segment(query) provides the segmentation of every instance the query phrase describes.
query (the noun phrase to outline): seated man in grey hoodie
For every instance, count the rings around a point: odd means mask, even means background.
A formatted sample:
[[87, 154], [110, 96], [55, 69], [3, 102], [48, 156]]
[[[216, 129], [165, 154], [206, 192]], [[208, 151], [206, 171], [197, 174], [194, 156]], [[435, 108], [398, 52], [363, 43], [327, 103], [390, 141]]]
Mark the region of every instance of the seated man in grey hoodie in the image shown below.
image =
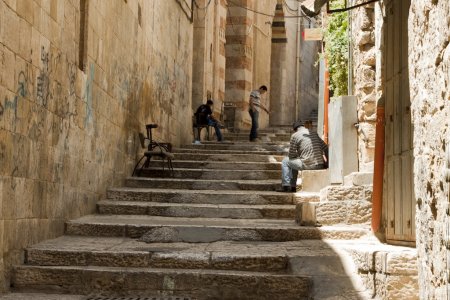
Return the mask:
[[296, 184], [298, 175], [298, 171], [305, 170], [309, 170], [324, 169], [328, 160], [328, 147], [320, 137], [315, 132], [311, 132], [308, 128], [305, 127], [303, 121], [296, 121], [293, 125], [294, 132], [291, 137], [288, 157], [285, 157], [282, 162], [282, 192], [296, 192]]

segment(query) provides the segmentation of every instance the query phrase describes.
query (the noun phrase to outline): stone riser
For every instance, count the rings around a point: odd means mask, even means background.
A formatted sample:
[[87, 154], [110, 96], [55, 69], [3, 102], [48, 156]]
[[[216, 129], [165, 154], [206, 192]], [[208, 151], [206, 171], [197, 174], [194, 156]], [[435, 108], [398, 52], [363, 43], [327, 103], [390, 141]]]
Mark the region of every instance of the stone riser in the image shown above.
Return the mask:
[[199, 155], [204, 154], [215, 155], [219, 154], [224, 155], [255, 155], [267, 157], [269, 155], [279, 156], [283, 156], [287, 154], [287, 150], [285, 153], [282, 149], [278, 150], [266, 150], [262, 149], [258, 150], [238, 150], [216, 149], [195, 149], [189, 148], [191, 149], [173, 149], [173, 153], [176, 154], [186, 155], [184, 154], [192, 154]]
[[281, 178], [281, 170], [255, 170], [251, 171], [243, 170], [231, 170], [195, 169], [174, 169], [174, 172], [169, 173], [166, 166], [165, 171], [161, 168], [154, 169], [152, 168], [142, 170], [141, 176], [145, 177], [160, 178], [165, 178], [169, 177], [172, 178], [189, 179], [222, 180], [262, 180], [277, 179]]
[[316, 203], [316, 220], [322, 224], [326, 225], [339, 224], [366, 224], [370, 223], [372, 214], [372, 202], [364, 200], [359, 201], [355, 200], [356, 201], [336, 201], [322, 202]]
[[308, 299], [312, 283], [310, 279], [304, 276], [278, 275], [264, 273], [229, 271], [199, 270], [184, 270], [124, 268], [90, 267], [51, 267], [21, 266], [16, 268], [15, 273], [14, 290], [31, 292], [40, 291], [78, 294], [103, 293], [110, 293], [118, 295], [149, 296], [170, 296], [191, 297], [198, 300], [209, 299], [243, 299], [279, 300], [296, 299]]
[[[259, 136], [259, 139], [262, 141], [279, 142], [277, 141], [284, 142], [288, 142], [290, 137], [288, 136]], [[249, 137], [247, 136], [224, 136], [224, 140], [229, 141], [249, 141]]]
[[149, 180], [144, 180], [126, 179], [126, 187], [147, 188], [170, 189], [186, 189], [209, 190], [244, 190], [267, 191], [275, 191], [280, 185], [279, 181], [267, 182], [269, 183], [251, 181], [247, 182], [239, 181], [225, 181], [221, 182], [204, 180], [173, 180], [169, 179]]
[[111, 200], [124, 201], [142, 201], [155, 202], [178, 203], [190, 203], [225, 204], [254, 204], [258, 205], [271, 204], [293, 204], [293, 199], [291, 194], [281, 193], [274, 193], [268, 194], [267, 192], [259, 193], [257, 191], [247, 192], [221, 191], [222, 192], [214, 191], [187, 191], [183, 190], [179, 191], [152, 190], [148, 191], [144, 190], [140, 190], [124, 189], [125, 190], [116, 189], [116, 190], [107, 190], [107, 198]]
[[240, 271], [265, 272], [277, 272], [286, 271], [288, 264], [288, 257], [279, 255], [265, 255], [237, 254], [210, 252], [168, 252], [130, 251], [94, 251], [72, 250], [32, 249], [26, 250], [26, 257], [27, 265], [42, 266], [94, 266], [117, 267], [142, 268], [185, 269], [233, 270]]
[[308, 239], [353, 239], [358, 238], [367, 233], [363, 230], [337, 231], [332, 231], [320, 230], [314, 227], [286, 227], [282, 228], [264, 227], [259, 228], [240, 226], [236, 227], [226, 226], [218, 226], [175, 225], [131, 224], [74, 223], [66, 223], [66, 234], [72, 235], [89, 236], [139, 238], [145, 242], [177, 242], [198, 243], [222, 241], [262, 241], [275, 242], [296, 241]]
[[233, 154], [229, 155], [219, 154], [212, 154], [190, 153], [174, 153], [174, 159], [179, 161], [183, 160], [194, 161], [199, 161], [203, 162], [207, 161], [214, 162], [232, 162], [236, 163], [241, 162], [264, 162], [268, 163], [281, 162], [284, 157], [283, 155], [272, 156], [252, 154]]
[[[172, 164], [174, 168], [199, 169], [208, 169], [231, 170], [256, 170], [260, 171], [269, 170], [275, 170], [279, 171], [281, 168], [281, 163], [271, 163], [267, 162], [263, 163], [259, 163], [251, 162], [253, 163], [233, 162], [225, 162], [203, 161], [185, 161], [173, 160]], [[167, 163], [160, 161], [152, 161], [149, 166], [158, 168], [167, 167]]]
[[356, 224], [368, 224], [371, 222], [372, 210], [372, 204], [370, 201], [362, 200], [356, 200], [352, 201], [338, 201], [320, 202], [298, 203], [296, 207], [296, 219], [297, 223], [307, 225], [315, 224], [318, 222], [324, 225], [349, 224], [349, 225]]
[[262, 206], [258, 207], [238, 206], [228, 207], [230, 206], [218, 206], [212, 205], [208, 206], [202, 205], [188, 205], [157, 203], [146, 203], [107, 201], [102, 201], [97, 204], [99, 214], [124, 215], [144, 215], [170, 217], [211, 218], [253, 219], [295, 219], [295, 206], [278, 207]]
[[280, 148], [279, 143], [273, 145], [269, 145], [265, 143], [235, 143], [237, 144], [231, 143], [232, 144], [224, 143], [210, 143], [208, 144], [196, 144], [184, 145], [181, 149], [196, 149], [201, 150], [199, 149], [208, 150], [225, 150], [246, 151], [244, 152], [253, 151], [279, 151]]

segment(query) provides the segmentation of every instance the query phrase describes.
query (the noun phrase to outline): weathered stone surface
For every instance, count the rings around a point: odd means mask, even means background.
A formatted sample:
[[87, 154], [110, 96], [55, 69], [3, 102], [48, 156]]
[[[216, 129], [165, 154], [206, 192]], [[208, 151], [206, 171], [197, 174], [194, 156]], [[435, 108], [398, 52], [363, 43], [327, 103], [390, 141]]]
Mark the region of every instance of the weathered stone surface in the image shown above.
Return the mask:
[[316, 192], [306, 192], [302, 191], [294, 194], [294, 204], [296, 204], [304, 202], [316, 202], [320, 201], [320, 194]]
[[140, 238], [147, 242], [209, 242], [225, 240], [243, 241], [241, 240], [258, 241], [292, 241], [306, 239], [316, 239], [325, 238], [344, 239], [361, 237], [367, 233], [364, 228], [340, 227], [323, 227], [319, 228], [309, 227], [298, 227], [293, 220], [272, 220], [268, 219], [254, 220], [250, 219], [244, 220], [201, 218], [180, 218], [137, 216], [126, 216], [122, 215], [112, 216], [97, 215], [99, 216], [87, 216], [67, 223], [66, 234], [107, 236], [114, 237], [125, 236], [133, 238]]
[[371, 219], [371, 211], [372, 203], [368, 201], [364, 200], [349, 200], [345, 201], [340, 201], [320, 202], [316, 204], [315, 210], [316, 216], [316, 220], [322, 224], [337, 224], [341, 223], [348, 224], [359, 224], [363, 223], [368, 224]]
[[150, 180], [147, 178], [127, 178], [126, 183], [127, 187], [144, 188], [173, 189], [186, 189], [209, 190], [245, 190], [268, 191], [274, 191], [280, 186], [280, 180], [270, 179], [272, 180], [220, 180], [204, 179], [200, 180], [194, 179], [188, 179], [154, 178]]
[[302, 192], [318, 192], [323, 188], [329, 185], [330, 184], [330, 180], [329, 169], [325, 169], [323, 170], [303, 170], [299, 176], [301, 179]]
[[[150, 189], [136, 188], [128, 188], [115, 188], [107, 190], [107, 198], [111, 200], [120, 201], [147, 201], [154, 202], [177, 203], [221, 204], [253, 204], [257, 205], [272, 204], [292, 204], [292, 194], [265, 191], [261, 191], [215, 190], [185, 190], [181, 189], [175, 190]], [[293, 195], [303, 198], [303, 194], [307, 199], [319, 199], [318, 194], [311, 194], [297, 193]]]
[[279, 206], [273, 205], [239, 205], [221, 204], [217, 205], [209, 204], [195, 204], [161, 203], [138, 202], [122, 201], [100, 201], [98, 204], [98, 211], [102, 214], [128, 214], [161, 216], [174, 217], [198, 217], [211, 218], [256, 219], [260, 218], [273, 219], [293, 219], [295, 207], [286, 205]]
[[61, 292], [86, 294], [96, 292], [117, 292], [130, 295], [145, 295], [145, 293], [172, 292], [199, 299], [256, 299], [290, 299], [308, 299], [311, 282], [307, 277], [287, 275], [269, 275], [265, 273], [255, 273], [216, 271], [195, 271], [191, 270], [179, 271], [162, 271], [158, 269], [112, 268], [91, 267], [87, 269], [72, 267], [59, 268], [53, 267], [19, 267], [17, 273], [16, 289], [25, 291], [31, 287], [38, 289], [46, 288]]
[[448, 206], [449, 190], [444, 171], [448, 164], [445, 153], [449, 147], [449, 125], [450, 115], [449, 104], [450, 95], [449, 83], [450, 49], [449, 38], [450, 26], [448, 22], [450, 6], [449, 1], [434, 1], [430, 4], [427, 0], [411, 1], [408, 25], [408, 36], [410, 45], [419, 45], [409, 52], [408, 63], [411, 72], [409, 77], [410, 90], [411, 112], [414, 146], [414, 188], [416, 204], [416, 241], [418, 253], [420, 299], [439, 299], [447, 284], [448, 264], [448, 249], [442, 245], [446, 245], [448, 237], [448, 215], [446, 211]]
[[320, 202], [332, 201], [353, 200], [362, 200], [371, 201], [372, 193], [372, 187], [367, 185], [368, 186], [342, 186], [336, 185], [338, 186], [329, 186], [325, 188], [320, 191]]
[[372, 185], [373, 183], [373, 172], [356, 172], [348, 175], [344, 177], [344, 185], [349, 186], [353, 186], [351, 185], [357, 186]]
[[223, 180], [262, 180], [277, 179], [281, 177], [281, 170], [255, 170], [249, 171], [241, 169], [239, 170], [226, 170], [198, 169], [174, 169], [174, 171], [169, 173], [166, 165], [166, 171], [159, 168], [144, 169], [141, 175], [150, 177], [161, 178], [165, 177], [193, 179], [216, 180], [222, 179]]

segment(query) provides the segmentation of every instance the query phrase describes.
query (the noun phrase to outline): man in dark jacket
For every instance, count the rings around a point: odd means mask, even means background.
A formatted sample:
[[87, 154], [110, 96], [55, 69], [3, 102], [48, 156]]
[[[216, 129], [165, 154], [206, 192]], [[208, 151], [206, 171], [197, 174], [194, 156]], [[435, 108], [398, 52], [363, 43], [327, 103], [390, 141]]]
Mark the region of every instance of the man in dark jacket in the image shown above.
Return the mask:
[[[199, 106], [196, 112], [197, 124], [206, 124], [210, 126], [214, 127], [216, 134], [217, 139], [219, 142], [223, 141], [222, 133], [221, 132], [220, 128], [223, 128], [223, 126], [218, 120], [214, 118], [212, 109], [213, 105], [213, 101], [210, 99], [208, 99], [206, 104], [203, 104]], [[200, 137], [197, 138], [200, 139]]]
[[298, 171], [305, 170], [309, 170], [324, 169], [328, 160], [328, 147], [319, 136], [315, 132], [311, 132], [308, 128], [304, 127], [304, 123], [301, 121], [296, 121], [293, 125], [294, 134], [292, 134], [290, 141], [289, 155], [282, 162], [282, 192], [296, 192], [296, 186]]

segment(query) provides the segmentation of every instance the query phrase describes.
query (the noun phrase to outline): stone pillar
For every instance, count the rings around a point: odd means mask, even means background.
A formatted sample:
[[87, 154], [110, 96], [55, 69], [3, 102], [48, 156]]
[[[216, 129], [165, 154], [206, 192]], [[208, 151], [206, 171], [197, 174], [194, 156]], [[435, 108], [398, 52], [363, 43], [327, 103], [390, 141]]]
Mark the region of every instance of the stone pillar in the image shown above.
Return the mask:
[[214, 108], [216, 115], [222, 114], [222, 104], [224, 100], [225, 88], [225, 35], [226, 13], [226, 7], [224, 2], [217, 3], [204, 0], [199, 0], [195, 9], [194, 17], [193, 70], [193, 75], [192, 108], [195, 111], [198, 106], [205, 102], [208, 97], [214, 99]]
[[[353, 43], [352, 51], [353, 57], [353, 94], [358, 98], [358, 147], [359, 167], [362, 172], [369, 171], [373, 171], [373, 167], [375, 140], [376, 106], [377, 93], [375, 87], [376, 65], [374, 23], [374, 5], [367, 5], [351, 11], [351, 36]], [[361, 3], [363, 0], [358, 0], [351, 3], [354, 5]]]
[[252, 82], [253, 76], [252, 72], [253, 68], [253, 32], [250, 27], [253, 23], [253, 12], [233, 5], [235, 3], [247, 7], [254, 1], [248, 0], [241, 0], [229, 4], [228, 11], [226, 29], [226, 42], [225, 46], [226, 60], [225, 85], [226, 92], [224, 101], [233, 103], [236, 107], [234, 128], [250, 128], [251, 122], [248, 112], [248, 101], [249, 95], [253, 87]]

